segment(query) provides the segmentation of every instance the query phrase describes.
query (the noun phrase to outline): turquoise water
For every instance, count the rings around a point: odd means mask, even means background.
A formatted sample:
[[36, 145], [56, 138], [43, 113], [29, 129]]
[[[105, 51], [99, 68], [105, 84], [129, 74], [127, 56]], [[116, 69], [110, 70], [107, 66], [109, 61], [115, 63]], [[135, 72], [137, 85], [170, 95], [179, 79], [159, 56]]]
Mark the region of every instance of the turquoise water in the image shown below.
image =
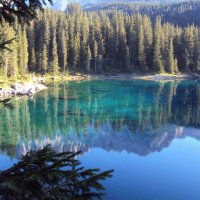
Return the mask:
[[134, 80], [96, 80], [92, 81], [72, 82], [49, 85], [49, 90], [38, 93], [33, 99], [26, 98], [14, 99], [6, 106], [0, 105], [0, 169], [6, 169], [14, 163], [24, 154], [31, 149], [38, 149], [50, 143], [58, 152], [83, 150], [80, 159], [85, 167], [92, 168], [99, 168], [103, 170], [114, 169], [114, 177], [104, 182], [107, 189], [105, 199], [110, 200], [194, 200], [200, 199], [200, 116], [200, 81], [161, 82]]

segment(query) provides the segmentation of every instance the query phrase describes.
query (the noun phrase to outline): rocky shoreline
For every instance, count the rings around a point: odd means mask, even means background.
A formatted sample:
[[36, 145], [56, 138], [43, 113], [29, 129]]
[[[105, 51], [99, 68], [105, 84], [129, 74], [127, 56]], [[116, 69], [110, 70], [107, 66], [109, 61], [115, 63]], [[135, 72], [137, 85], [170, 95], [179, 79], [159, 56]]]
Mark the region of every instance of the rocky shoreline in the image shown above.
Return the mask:
[[182, 80], [195, 79], [200, 79], [200, 75], [196, 74], [178, 74], [174, 75], [166, 74], [155, 74], [157, 75], [148, 74], [144, 75], [140, 74], [114, 74], [116, 75], [110, 74], [104, 74], [100, 75], [72, 75], [65, 77], [64, 76], [58, 77], [61, 79], [57, 79], [56, 77], [49, 78], [49, 81], [43, 78], [37, 79], [32, 82], [24, 83], [17, 83], [13, 84], [10, 88], [6, 89], [4, 88], [0, 88], [0, 102], [5, 102], [14, 97], [19, 96], [27, 96], [31, 97], [32, 96], [36, 93], [43, 90], [47, 89], [47, 87], [43, 84], [41, 84], [45, 81], [49, 82], [53, 81], [53, 82], [61, 80], [64, 81], [81, 80], [79, 81], [85, 80], [114, 79], [139, 79], [143, 80], [162, 81]]
[[21, 83], [17, 83], [13, 84], [10, 88], [6, 89], [0, 88], [0, 102], [3, 102], [8, 100], [14, 97], [19, 96], [32, 96], [36, 93], [43, 90], [47, 89], [48, 88], [44, 85], [40, 83], [34, 83], [30, 82], [28, 83], [23, 84]]
[[0, 86], [0, 103], [4, 103], [8, 102], [11, 98], [19, 96], [27, 96], [31, 97], [32, 96], [36, 93], [43, 90], [47, 89], [47, 87], [43, 84], [44, 82], [48, 84], [48, 83], [52, 82], [61, 81], [66, 81], [81, 80], [79, 81], [86, 80], [90, 80], [92, 76], [88, 75], [83, 75], [79, 74], [81, 75], [76, 75], [64, 76], [46, 77], [42, 77], [32, 78], [32, 81], [30, 81], [26, 83], [18, 83], [20, 82], [14, 83], [7, 88], [1, 88]]

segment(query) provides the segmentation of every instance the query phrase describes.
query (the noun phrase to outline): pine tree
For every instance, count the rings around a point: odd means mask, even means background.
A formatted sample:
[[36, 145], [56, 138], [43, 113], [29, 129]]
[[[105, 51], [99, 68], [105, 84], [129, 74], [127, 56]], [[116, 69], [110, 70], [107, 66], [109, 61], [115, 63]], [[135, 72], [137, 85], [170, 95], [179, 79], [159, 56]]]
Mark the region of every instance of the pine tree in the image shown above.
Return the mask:
[[24, 67], [24, 73], [26, 74], [28, 70], [28, 55], [29, 57], [28, 52], [28, 44], [27, 35], [25, 27], [24, 26], [22, 34], [23, 38], [22, 36], [23, 49], [24, 59], [23, 63]]
[[69, 66], [72, 67], [73, 67], [73, 59], [74, 55], [73, 57], [74, 42], [75, 32], [74, 34], [75, 21], [75, 17], [70, 15], [67, 17], [69, 17], [68, 28], [68, 36], [69, 40], [68, 45], [69, 46], [68, 55]]
[[130, 47], [126, 46], [125, 51], [124, 64], [124, 66], [126, 70], [130, 70], [130, 55], [129, 48]]
[[98, 54], [98, 46], [96, 40], [95, 41], [93, 45], [92, 53], [92, 57], [94, 65], [94, 72], [97, 72], [97, 68]]
[[18, 41], [18, 58], [19, 74], [23, 77], [24, 77], [28, 69], [28, 43], [26, 33], [25, 27], [22, 28], [21, 25], [18, 25], [17, 39]]
[[48, 53], [46, 45], [44, 43], [43, 49], [41, 55], [40, 70], [41, 73], [44, 74], [47, 72], [48, 66]]
[[153, 64], [155, 71], [160, 72], [160, 73], [164, 71], [162, 58], [161, 51], [161, 36], [162, 32], [161, 19], [162, 18], [158, 17], [156, 19], [154, 31], [154, 43], [153, 47], [154, 45], [153, 54]]
[[130, 66], [131, 64], [133, 71], [137, 66], [137, 59], [136, 61], [137, 55], [137, 51], [136, 47], [137, 41], [136, 32], [137, 28], [136, 24], [136, 20], [135, 16], [131, 16], [127, 23], [127, 29], [126, 27], [127, 37], [127, 43], [129, 47], [130, 55]]
[[145, 15], [143, 18], [144, 34], [144, 44], [146, 56], [146, 64], [148, 68], [150, 68], [152, 63], [152, 50], [153, 36], [153, 32], [151, 23], [150, 18], [149, 18]]
[[72, 56], [73, 60], [71, 61], [73, 61], [72, 65], [74, 69], [78, 67], [79, 56], [79, 52], [80, 42], [79, 37], [77, 34], [74, 39], [73, 45], [74, 45], [72, 50], [72, 54], [73, 58]]
[[[15, 39], [12, 43], [10, 43], [1, 51], [0, 52], [0, 75], [3, 76], [7, 77], [7, 76], [11, 77], [15, 77], [18, 75], [17, 62], [17, 43]], [[0, 25], [1, 30], [0, 31], [0, 36], [1, 40], [0, 42], [4, 42], [9, 40], [15, 37], [15, 32], [13, 28], [7, 24], [3, 24], [5, 25]]]
[[[9, 46], [9, 47], [11, 51], [10, 53], [9, 51], [9, 61], [8, 76], [10, 77], [14, 77], [15, 79], [18, 75], [18, 71], [17, 62], [18, 61], [17, 54], [17, 49], [18, 47], [17, 42], [15, 39]], [[8, 34], [7, 35], [8, 39], [16, 37], [16, 35], [14, 30], [11, 26], [8, 30]]]
[[35, 26], [34, 27], [35, 23], [33, 22], [31, 22], [29, 26], [27, 28], [27, 32], [28, 48], [28, 52], [29, 56], [28, 63], [28, 69], [31, 73], [32, 72], [36, 71], [36, 62], [35, 47], [35, 30], [34, 32]]
[[[112, 176], [113, 170], [101, 172], [100, 169], [86, 169], [80, 166], [82, 165], [80, 161], [75, 158], [82, 152], [79, 151], [74, 153], [72, 152], [66, 152], [58, 153], [49, 145], [40, 150], [36, 151], [31, 151], [22, 157], [20, 161], [10, 168], [1, 172], [0, 177], [0, 187], [1, 195], [2, 199], [61, 199], [102, 199], [104, 194], [103, 192], [105, 189], [101, 182], [107, 178], [111, 178]], [[13, 177], [15, 177], [15, 181], [13, 181]], [[10, 144], [13, 144], [10, 140]]]
[[194, 27], [192, 26], [190, 27], [188, 27], [184, 29], [182, 36], [182, 50], [183, 50], [182, 54], [183, 66], [184, 66], [183, 70], [188, 72], [189, 71], [193, 68], [194, 62], [193, 64], [194, 48]]
[[119, 43], [118, 50], [118, 56], [117, 54], [119, 64], [120, 66], [125, 68], [125, 70], [129, 70], [130, 64], [130, 60], [129, 47], [127, 45], [126, 31], [125, 29], [124, 18], [122, 14], [119, 14], [118, 17], [118, 34], [119, 40], [118, 38]]
[[138, 60], [140, 68], [140, 70], [145, 71], [146, 71], [147, 67], [146, 66], [146, 56], [144, 44], [144, 34], [142, 25], [140, 23], [138, 33]]
[[36, 60], [35, 49], [33, 48], [32, 47], [31, 52], [29, 55], [29, 66], [30, 72], [35, 72], [36, 70]]
[[66, 68], [68, 63], [67, 56], [67, 40], [66, 35], [63, 29], [61, 37], [62, 43], [62, 52], [63, 50], [62, 54], [61, 67], [64, 74], [66, 72]]
[[64, 23], [64, 17], [65, 16], [61, 15], [58, 21], [57, 26], [57, 37], [58, 55], [59, 65], [61, 68], [62, 72], [64, 72], [65, 74], [67, 63], [67, 46], [66, 41], [67, 43], [66, 34], [67, 30], [65, 30]]
[[89, 42], [88, 39], [89, 41], [89, 24], [88, 17], [85, 15], [83, 15], [82, 18], [83, 18], [81, 22], [80, 37], [81, 44], [80, 49], [80, 65], [83, 65], [84, 68], [85, 57], [88, 55], [88, 50], [87, 46]]
[[178, 67], [178, 63], [177, 58], [175, 58], [174, 63], [174, 73], [178, 73], [179, 71]]
[[108, 39], [107, 37], [106, 50], [108, 55], [109, 61], [109, 63], [108, 63], [110, 67], [116, 66], [115, 65], [117, 61], [117, 41], [116, 43], [113, 27], [110, 27], [109, 32]]
[[49, 19], [48, 19], [50, 16], [50, 14], [48, 10], [45, 10], [43, 16], [43, 36], [42, 34], [43, 42], [44, 43], [42, 49], [43, 51], [45, 46], [46, 49], [47, 51], [46, 55], [47, 57], [47, 66], [51, 65], [50, 64], [50, 58], [49, 60], [50, 54], [50, 30]]
[[200, 71], [200, 33], [198, 29], [196, 29], [195, 33], [195, 37], [194, 52], [194, 69], [192, 70], [196, 71]]
[[18, 30], [17, 37], [19, 46], [18, 47], [18, 63], [19, 69], [19, 73], [23, 78], [25, 75], [24, 60], [24, 52], [23, 37], [23, 33], [22, 29], [20, 25], [18, 25]]
[[97, 43], [98, 47], [98, 57], [99, 55], [102, 56], [104, 55], [104, 41], [101, 29], [101, 20], [99, 16], [97, 16], [94, 20], [93, 24], [94, 23], [93, 27], [94, 26], [95, 35], [95, 39]]
[[171, 37], [169, 40], [169, 44], [167, 54], [167, 67], [166, 71], [169, 73], [174, 73], [175, 64], [174, 63], [174, 53], [173, 44], [173, 40]]
[[87, 72], [90, 72], [91, 59], [92, 59], [90, 47], [88, 45], [87, 49], [87, 53], [85, 59], [85, 67]]
[[52, 61], [51, 66], [52, 64], [52, 70], [53, 74], [58, 74], [59, 70], [58, 59], [57, 46], [56, 37], [56, 33], [55, 29], [53, 35], [52, 50]]

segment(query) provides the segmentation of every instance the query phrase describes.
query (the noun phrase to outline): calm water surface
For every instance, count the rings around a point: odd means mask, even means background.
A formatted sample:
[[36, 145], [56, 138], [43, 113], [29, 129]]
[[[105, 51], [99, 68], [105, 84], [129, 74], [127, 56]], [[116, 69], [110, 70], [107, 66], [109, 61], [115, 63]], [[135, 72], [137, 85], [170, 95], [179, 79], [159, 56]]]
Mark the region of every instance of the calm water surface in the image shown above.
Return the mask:
[[163, 82], [124, 80], [104, 80], [102, 81], [93, 81], [73, 82], [51, 85], [48, 90], [37, 94], [33, 99], [22, 98], [13, 100], [6, 107], [0, 104], [0, 170], [7, 168], [23, 155], [31, 149], [38, 149], [50, 143], [58, 151], [70, 151], [83, 150], [80, 159], [85, 167], [92, 168], [99, 168], [103, 170], [114, 169], [114, 177], [104, 183], [107, 189], [106, 200], [200, 200], [200, 81]]

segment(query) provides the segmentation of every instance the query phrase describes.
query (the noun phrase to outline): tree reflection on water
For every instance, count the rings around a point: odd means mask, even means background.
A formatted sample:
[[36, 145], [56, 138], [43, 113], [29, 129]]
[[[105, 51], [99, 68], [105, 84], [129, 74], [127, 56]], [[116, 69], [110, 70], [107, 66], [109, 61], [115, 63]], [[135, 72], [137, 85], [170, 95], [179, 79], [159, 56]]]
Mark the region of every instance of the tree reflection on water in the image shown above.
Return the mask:
[[12, 158], [19, 158], [31, 150], [36, 150], [50, 143], [57, 152], [81, 150], [84, 154], [94, 148], [100, 148], [109, 151], [114, 151], [118, 152], [125, 151], [145, 156], [153, 152], [160, 151], [170, 145], [175, 138], [193, 137], [200, 140], [200, 84], [199, 80], [176, 81], [161, 82], [134, 80], [95, 80], [79, 82], [58, 83], [47, 86], [49, 89], [37, 94], [31, 101], [28, 98], [12, 99], [7, 106], [0, 104], [0, 155], [6, 155]]

